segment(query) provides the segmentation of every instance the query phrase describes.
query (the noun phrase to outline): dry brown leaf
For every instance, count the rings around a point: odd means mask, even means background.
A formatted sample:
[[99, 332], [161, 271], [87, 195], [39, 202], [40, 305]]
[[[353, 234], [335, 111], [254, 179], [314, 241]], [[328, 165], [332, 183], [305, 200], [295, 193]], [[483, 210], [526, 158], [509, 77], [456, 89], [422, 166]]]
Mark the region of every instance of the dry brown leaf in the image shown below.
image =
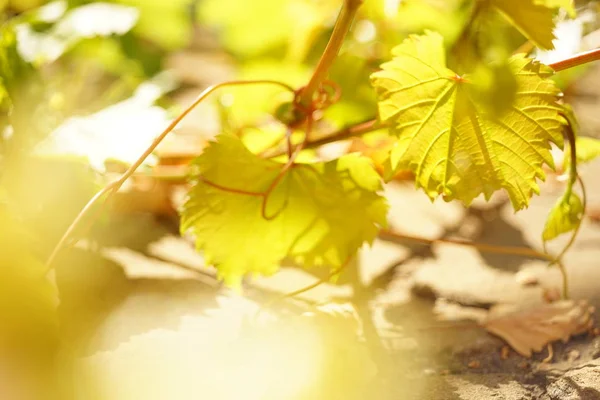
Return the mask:
[[505, 340], [515, 351], [524, 356], [529, 357], [535, 352], [539, 352], [548, 344], [557, 340], [568, 341], [571, 336], [583, 333], [592, 328], [593, 322], [594, 307], [584, 300], [575, 301], [569, 300], [564, 300], [499, 316], [490, 315], [482, 325], [489, 332]]

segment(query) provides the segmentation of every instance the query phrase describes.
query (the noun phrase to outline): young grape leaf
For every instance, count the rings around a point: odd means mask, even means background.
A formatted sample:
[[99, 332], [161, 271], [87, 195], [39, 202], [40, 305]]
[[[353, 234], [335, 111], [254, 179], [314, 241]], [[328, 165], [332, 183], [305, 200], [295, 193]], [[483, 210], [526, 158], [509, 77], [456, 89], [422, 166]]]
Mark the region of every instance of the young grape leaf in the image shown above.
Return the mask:
[[490, 4], [509, 20], [521, 33], [542, 49], [553, 49], [553, 44], [552, 42], [555, 37], [553, 33], [554, 25], [553, 16], [554, 12], [553, 8], [560, 6], [559, 1], [551, 0], [490, 0]]
[[564, 233], [574, 230], [581, 222], [584, 211], [582, 202], [579, 196], [572, 192], [562, 196], [553, 207], [549, 213], [542, 235], [543, 241], [548, 241], [553, 239]]
[[550, 141], [562, 148], [563, 142], [560, 114], [561, 107], [557, 102], [558, 90], [549, 78], [553, 73], [551, 69], [521, 55], [511, 57], [508, 64], [515, 76], [517, 89], [514, 100], [500, 116], [487, 110], [476, 88], [479, 83], [467, 75], [461, 77], [446, 67], [442, 37], [436, 33], [428, 32], [421, 36], [411, 36], [393, 50], [394, 59], [382, 65], [383, 70], [373, 73], [371, 80], [378, 93], [380, 119], [391, 126], [391, 132], [399, 137], [387, 163], [387, 178], [399, 170], [412, 170], [415, 174], [417, 187], [422, 187], [431, 199], [442, 193], [446, 200], [458, 199], [468, 204], [482, 192], [488, 199], [495, 190], [504, 188], [508, 193], [515, 211], [526, 207], [533, 192], [540, 192], [535, 178], [544, 179], [543, 164], [554, 166], [550, 150]]
[[588, 137], [578, 137], [576, 140], [576, 152], [577, 162], [580, 163], [588, 162], [600, 156], [600, 140]]
[[[331, 162], [293, 165], [268, 196], [261, 196], [278, 176], [284, 164], [258, 157], [247, 150], [239, 139], [231, 135], [221, 134], [194, 163], [200, 178], [191, 190], [182, 212], [182, 231], [191, 231], [196, 237], [197, 248], [204, 251], [207, 261], [217, 267], [220, 278], [230, 285], [237, 286], [246, 273], [273, 274], [278, 268], [278, 263], [288, 255], [306, 266], [319, 265], [340, 266], [365, 242], [371, 242], [386, 221], [387, 203], [377, 192], [381, 189], [380, 179], [368, 160], [353, 153]], [[269, 219], [265, 219], [262, 212], [263, 201], [267, 201], [263, 211]]]

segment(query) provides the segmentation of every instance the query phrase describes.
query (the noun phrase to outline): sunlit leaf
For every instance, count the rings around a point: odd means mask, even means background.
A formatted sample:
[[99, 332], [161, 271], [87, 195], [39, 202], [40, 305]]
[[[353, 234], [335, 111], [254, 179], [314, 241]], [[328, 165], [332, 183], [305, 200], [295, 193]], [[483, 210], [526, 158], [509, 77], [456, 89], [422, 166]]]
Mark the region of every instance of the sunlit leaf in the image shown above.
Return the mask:
[[558, 1], [520, 0], [489, 0], [489, 3], [498, 10], [525, 36], [537, 45], [543, 49], [552, 49], [554, 36], [553, 32], [554, 24], [553, 18], [554, 12], [554, 8], [558, 5], [552, 5], [552, 3], [558, 3]]
[[540, 192], [536, 179], [545, 177], [541, 166], [545, 163], [553, 167], [553, 160], [550, 151], [550, 141], [562, 147], [562, 125], [558, 115], [561, 109], [557, 102], [558, 90], [549, 78], [553, 72], [547, 67], [518, 55], [510, 59], [509, 66], [515, 76], [517, 88], [514, 102], [498, 117], [484, 108], [476, 90], [478, 83], [466, 75], [461, 77], [446, 67], [442, 36], [431, 32], [421, 36], [412, 36], [394, 49], [393, 60], [382, 65], [383, 70], [372, 74], [372, 82], [379, 94], [379, 113], [381, 121], [390, 125], [392, 132], [400, 138], [390, 153], [387, 176], [401, 169], [410, 169], [416, 174], [416, 185], [423, 188], [431, 199], [442, 193], [446, 200], [458, 199], [468, 204], [481, 193], [490, 198], [493, 192], [502, 188], [507, 191], [515, 210], [526, 207], [533, 192]]
[[277, 271], [280, 261], [288, 255], [306, 266], [318, 265], [337, 266], [342, 264], [365, 242], [371, 242], [386, 220], [387, 204], [377, 192], [381, 189], [380, 181], [369, 160], [354, 154], [327, 163], [298, 164], [289, 170], [267, 198], [265, 213], [269, 220], [265, 219], [261, 212], [263, 196], [248, 194], [265, 192], [279, 173], [283, 164], [261, 158], [249, 152], [236, 137], [222, 133], [195, 162], [198, 174], [213, 185], [198, 181], [190, 192], [182, 213], [182, 231], [191, 231], [195, 236], [198, 249], [203, 250], [207, 261], [216, 265], [221, 278], [231, 285], [238, 285], [243, 276], [250, 273], [272, 274]]
[[548, 241], [553, 239], [564, 233], [572, 231], [580, 224], [584, 211], [582, 202], [578, 195], [571, 192], [571, 193], [563, 195], [557, 202], [550, 211], [542, 235], [543, 241]]

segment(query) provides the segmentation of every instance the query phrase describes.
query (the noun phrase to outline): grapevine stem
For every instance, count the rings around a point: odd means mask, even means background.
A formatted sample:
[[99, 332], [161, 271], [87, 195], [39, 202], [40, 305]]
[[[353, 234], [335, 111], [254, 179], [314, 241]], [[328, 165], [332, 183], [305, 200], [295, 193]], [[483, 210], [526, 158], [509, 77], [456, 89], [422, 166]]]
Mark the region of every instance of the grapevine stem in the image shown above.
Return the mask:
[[[276, 177], [269, 186], [264, 193], [264, 198], [262, 203], [261, 212], [262, 217], [267, 220], [271, 220], [277, 217], [285, 208], [287, 204], [287, 200], [280, 210], [271, 216], [267, 216], [267, 210], [266, 212], [269, 196], [294, 164], [299, 154], [305, 146], [312, 130], [313, 121], [310, 115], [306, 121], [305, 137], [303, 141], [296, 149]], [[289, 148], [287, 152], [290, 152]]]
[[569, 286], [568, 275], [566, 268], [562, 260], [558, 259], [557, 263], [559, 271], [560, 271], [562, 279], [562, 297], [566, 300], [570, 298], [569, 290]]
[[247, 81], [232, 81], [216, 84], [207, 88], [198, 96], [196, 100], [175, 118], [154, 140], [151, 144], [144, 152], [128, 169], [120, 178], [106, 186], [95, 195], [85, 206], [73, 221], [52, 251], [46, 263], [46, 270], [49, 271], [58, 254], [65, 245], [75, 230], [97, 202], [106, 195], [105, 202], [113, 194], [118, 191], [125, 182], [137, 169], [171, 131], [196, 107], [213, 92], [223, 87], [249, 85], [256, 85], [261, 84], [276, 85], [294, 93], [294, 88], [282, 82], [270, 80], [249, 80]]
[[484, 244], [457, 239], [429, 239], [400, 233], [385, 229], [380, 231], [379, 235], [380, 239], [394, 242], [401, 241], [414, 241], [427, 244], [431, 244], [442, 243], [473, 247], [484, 252], [500, 254], [507, 254], [542, 259], [550, 261], [554, 261], [555, 257], [545, 253], [539, 252], [533, 249], [525, 247], [507, 246], [499, 246]]
[[556, 72], [571, 68], [588, 63], [594, 61], [600, 60], [600, 48], [580, 53], [568, 58], [554, 63], [548, 64], [552, 69]]
[[266, 211], [268, 200], [270, 195], [290, 169], [294, 164], [299, 154], [304, 148], [308, 140], [312, 127], [313, 121], [312, 116], [306, 119], [305, 139], [292, 151], [291, 142], [288, 142], [288, 154], [291, 154], [287, 162], [281, 169], [265, 191], [260, 192], [256, 192], [227, 187], [217, 184], [200, 176], [199, 179], [202, 183], [220, 190], [236, 194], [258, 197], [263, 198], [261, 205], [261, 216], [266, 220], [271, 220], [275, 218], [284, 210], [287, 205], [287, 198], [284, 205], [274, 214], [269, 216]]
[[337, 19], [332, 33], [328, 43], [324, 51], [310, 80], [300, 94], [299, 102], [301, 106], [308, 107], [312, 104], [314, 95], [319, 89], [322, 82], [326, 79], [329, 69], [337, 56], [345, 38], [349, 31], [355, 16], [363, 0], [345, 0]]
[[[348, 139], [353, 137], [357, 137], [384, 127], [386, 125], [383, 125], [374, 118], [357, 124], [348, 126], [341, 129], [322, 138], [313, 141], [309, 140], [306, 142], [305, 149], [311, 149], [316, 148], [326, 144]], [[280, 156], [285, 154], [285, 150], [281, 149], [266, 156], [270, 158]]]

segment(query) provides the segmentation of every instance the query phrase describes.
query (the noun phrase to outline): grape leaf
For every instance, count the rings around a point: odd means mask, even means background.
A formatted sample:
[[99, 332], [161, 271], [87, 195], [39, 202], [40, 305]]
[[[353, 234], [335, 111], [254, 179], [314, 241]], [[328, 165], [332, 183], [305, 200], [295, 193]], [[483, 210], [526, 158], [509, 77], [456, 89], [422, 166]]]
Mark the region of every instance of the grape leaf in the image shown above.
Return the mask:
[[542, 235], [543, 241], [548, 241], [553, 239], [564, 233], [574, 230], [580, 223], [584, 212], [582, 201], [575, 193], [571, 192], [562, 196], [553, 207], [549, 213]]
[[270, 219], [265, 219], [261, 212], [263, 197], [239, 192], [262, 193], [270, 186], [282, 168], [283, 164], [258, 157], [246, 149], [237, 137], [222, 133], [194, 163], [201, 178], [191, 190], [182, 212], [182, 231], [191, 231], [196, 237], [197, 248], [204, 251], [207, 262], [214, 264], [227, 284], [237, 286], [246, 273], [272, 274], [276, 272], [279, 262], [287, 256], [307, 266], [319, 265], [340, 266], [365, 242], [371, 242], [386, 220], [387, 202], [377, 193], [381, 188], [380, 180], [368, 159], [352, 154], [326, 163], [297, 164], [289, 170], [267, 198], [265, 213]]
[[558, 6], [557, 1], [547, 0], [542, 1], [536, 0], [490, 0], [490, 4], [509, 20], [521, 33], [542, 49], [553, 49], [553, 44], [552, 42], [555, 37], [553, 33], [554, 24], [553, 17], [554, 12], [553, 8]]
[[494, 191], [504, 188], [508, 193], [515, 211], [526, 207], [533, 192], [540, 192], [535, 178], [544, 179], [543, 164], [554, 166], [550, 150], [550, 141], [563, 147], [562, 126], [559, 114], [561, 107], [557, 102], [558, 90], [549, 78], [552, 74], [552, 69], [520, 55], [514, 56], [507, 62], [515, 76], [517, 89], [514, 102], [499, 116], [485, 109], [476, 89], [478, 83], [466, 75], [461, 77], [446, 67], [442, 36], [429, 32], [421, 36], [411, 36], [393, 50], [394, 59], [382, 65], [383, 70], [372, 74], [372, 83], [378, 92], [380, 119], [391, 126], [391, 132], [399, 137], [387, 163], [387, 177], [402, 169], [414, 171], [417, 187], [422, 187], [431, 199], [441, 193], [446, 200], [458, 199], [468, 204], [482, 192], [488, 199]]

